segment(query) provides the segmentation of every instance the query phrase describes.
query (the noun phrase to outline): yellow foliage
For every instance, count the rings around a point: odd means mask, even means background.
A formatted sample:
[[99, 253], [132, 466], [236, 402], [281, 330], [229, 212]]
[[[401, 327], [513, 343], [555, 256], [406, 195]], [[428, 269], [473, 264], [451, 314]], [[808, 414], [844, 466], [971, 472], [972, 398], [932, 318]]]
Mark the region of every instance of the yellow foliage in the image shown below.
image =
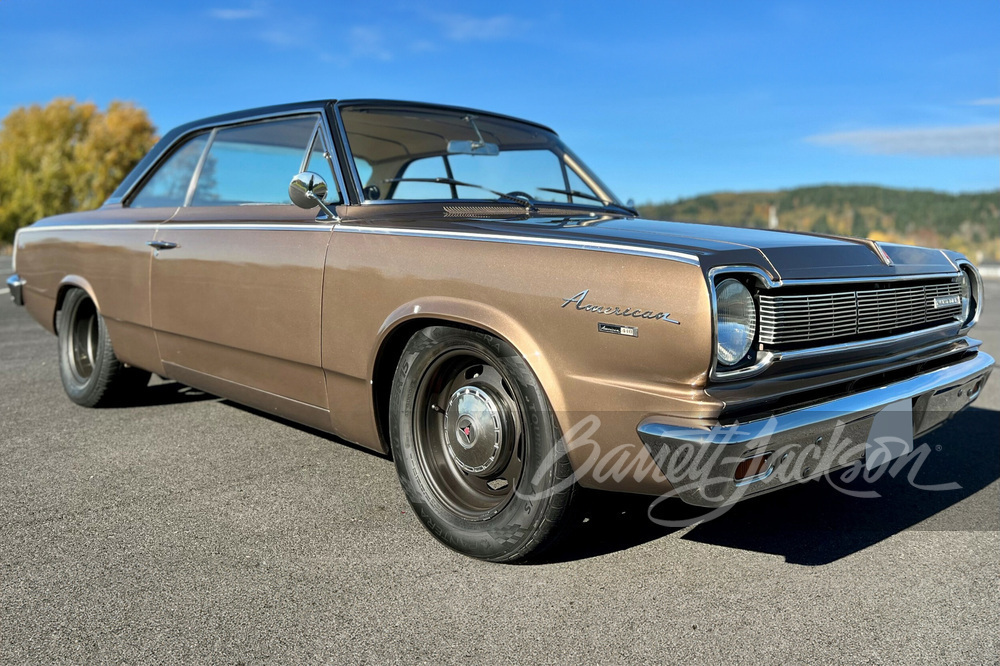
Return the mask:
[[98, 207], [156, 141], [155, 130], [145, 111], [128, 103], [113, 101], [103, 113], [96, 105], [63, 98], [55, 100], [45, 106], [35, 105], [15, 109], [3, 121], [0, 131], [0, 241], [12, 241], [15, 230], [48, 215]]

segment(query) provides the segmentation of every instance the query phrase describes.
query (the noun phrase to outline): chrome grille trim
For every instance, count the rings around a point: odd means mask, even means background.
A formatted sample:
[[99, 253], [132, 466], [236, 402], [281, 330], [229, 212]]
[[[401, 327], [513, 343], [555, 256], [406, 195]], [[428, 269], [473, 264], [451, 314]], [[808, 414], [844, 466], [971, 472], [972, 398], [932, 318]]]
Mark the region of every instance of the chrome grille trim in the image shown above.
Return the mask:
[[936, 306], [935, 298], [960, 295], [960, 284], [951, 281], [944, 283], [911, 286], [903, 285], [879, 289], [867, 289], [819, 294], [789, 295], [763, 293], [759, 295], [760, 319], [760, 343], [767, 345], [803, 343], [851, 336], [893, 332], [918, 326], [929, 326], [961, 318], [961, 304]]

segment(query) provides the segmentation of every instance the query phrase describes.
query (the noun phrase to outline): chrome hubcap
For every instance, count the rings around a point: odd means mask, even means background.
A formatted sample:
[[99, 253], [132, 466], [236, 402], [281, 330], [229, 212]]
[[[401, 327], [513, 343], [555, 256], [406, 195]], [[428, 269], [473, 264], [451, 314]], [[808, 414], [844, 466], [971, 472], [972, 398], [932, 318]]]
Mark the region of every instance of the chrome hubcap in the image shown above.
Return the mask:
[[497, 402], [489, 393], [488, 389], [475, 386], [464, 386], [453, 393], [445, 411], [445, 434], [448, 452], [456, 464], [465, 472], [485, 477], [490, 476], [504, 464], [500, 454], [505, 450], [504, 440], [506, 428], [501, 415], [502, 411]]

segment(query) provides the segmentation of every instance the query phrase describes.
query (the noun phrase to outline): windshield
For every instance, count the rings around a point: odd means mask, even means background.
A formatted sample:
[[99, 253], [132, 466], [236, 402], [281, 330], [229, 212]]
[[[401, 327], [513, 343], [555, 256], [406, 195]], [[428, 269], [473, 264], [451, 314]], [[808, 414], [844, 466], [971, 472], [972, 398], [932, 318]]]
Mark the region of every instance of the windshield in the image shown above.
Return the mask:
[[366, 200], [496, 200], [498, 195], [507, 195], [537, 203], [575, 204], [596, 207], [621, 205], [608, 188], [573, 155], [554, 133], [529, 123], [462, 111], [419, 107], [351, 105], [342, 108], [341, 113], [349, 144]]

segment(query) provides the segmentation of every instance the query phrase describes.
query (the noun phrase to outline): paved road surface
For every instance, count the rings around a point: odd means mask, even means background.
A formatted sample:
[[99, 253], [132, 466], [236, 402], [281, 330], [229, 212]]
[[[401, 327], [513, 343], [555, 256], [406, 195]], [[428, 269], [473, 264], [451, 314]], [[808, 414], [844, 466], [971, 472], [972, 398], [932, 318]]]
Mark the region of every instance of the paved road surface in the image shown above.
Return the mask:
[[[438, 545], [410, 514], [389, 460], [169, 383], [154, 388], [143, 406], [96, 411], [75, 407], [63, 396], [55, 363], [55, 340], [5, 298], [0, 299], [0, 662], [405, 663], [790, 663], [996, 663], [1000, 650], [1000, 525], [998, 433], [1000, 429], [1000, 382], [995, 379], [975, 407], [925, 440], [937, 450], [916, 478], [921, 483], [959, 482], [959, 491], [917, 491], [904, 478], [884, 479], [875, 486], [883, 499], [853, 499], [817, 482], [743, 504], [712, 523], [670, 531], [645, 520], [646, 500], [614, 495], [590, 496], [565, 546], [543, 565], [507, 566], [473, 562]], [[999, 283], [990, 283], [993, 308], [978, 330], [993, 353], [1000, 349]]]

